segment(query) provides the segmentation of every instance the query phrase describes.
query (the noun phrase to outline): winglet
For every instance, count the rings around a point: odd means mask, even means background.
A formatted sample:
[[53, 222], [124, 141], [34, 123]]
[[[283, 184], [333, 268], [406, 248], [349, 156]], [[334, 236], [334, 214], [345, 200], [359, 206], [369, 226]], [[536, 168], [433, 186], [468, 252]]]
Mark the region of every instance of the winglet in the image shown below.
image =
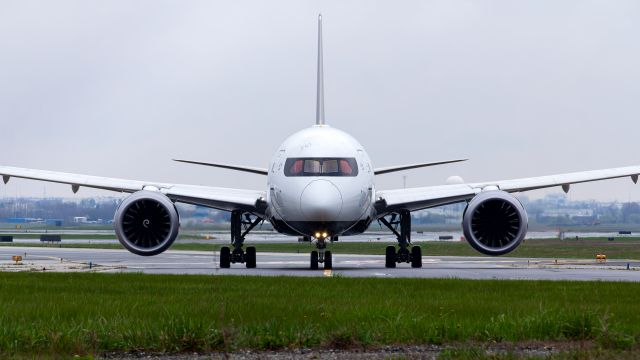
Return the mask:
[[316, 125], [325, 125], [324, 107], [324, 97], [323, 74], [323, 57], [322, 34], [322, 16], [323, 15], [319, 14], [318, 19], [318, 48], [317, 71], [317, 93], [316, 116]]

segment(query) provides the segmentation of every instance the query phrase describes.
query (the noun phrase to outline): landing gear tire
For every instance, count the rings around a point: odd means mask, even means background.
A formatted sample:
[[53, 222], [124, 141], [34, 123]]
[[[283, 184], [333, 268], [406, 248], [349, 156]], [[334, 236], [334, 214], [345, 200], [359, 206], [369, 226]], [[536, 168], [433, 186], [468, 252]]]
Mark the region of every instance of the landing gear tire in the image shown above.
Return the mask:
[[411, 250], [411, 267], [414, 268], [421, 268], [422, 266], [422, 256], [421, 247], [419, 246], [413, 246]]
[[332, 253], [329, 251], [325, 251], [324, 258], [324, 270], [331, 270], [332, 268]]
[[225, 246], [220, 249], [220, 268], [230, 268], [231, 262], [231, 253], [230, 248]]
[[386, 268], [395, 268], [396, 266], [396, 250], [395, 246], [387, 246], [386, 250], [385, 265]]
[[256, 268], [256, 248], [252, 246], [246, 248], [246, 254], [245, 252], [246, 262], [246, 268]]
[[310, 269], [313, 270], [317, 270], [318, 268], [318, 252], [316, 251], [312, 251], [311, 254]]

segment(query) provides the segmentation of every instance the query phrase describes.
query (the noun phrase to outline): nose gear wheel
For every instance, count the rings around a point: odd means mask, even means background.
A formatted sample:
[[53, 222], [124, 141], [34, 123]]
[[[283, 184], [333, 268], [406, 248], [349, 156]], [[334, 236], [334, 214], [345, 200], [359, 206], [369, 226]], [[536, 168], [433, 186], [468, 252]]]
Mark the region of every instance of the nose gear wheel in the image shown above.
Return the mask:
[[327, 244], [326, 239], [317, 239], [316, 244], [316, 250], [313, 250], [310, 255], [310, 270], [319, 270], [319, 264], [323, 264], [323, 270], [331, 270], [333, 267], [333, 260], [331, 251], [326, 250], [326, 246]]

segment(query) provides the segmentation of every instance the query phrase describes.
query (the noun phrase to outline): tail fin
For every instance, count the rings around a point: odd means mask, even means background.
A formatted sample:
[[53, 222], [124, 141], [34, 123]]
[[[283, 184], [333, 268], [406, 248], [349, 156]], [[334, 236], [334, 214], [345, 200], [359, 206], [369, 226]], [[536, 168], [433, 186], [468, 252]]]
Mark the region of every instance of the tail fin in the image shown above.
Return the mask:
[[317, 93], [316, 116], [316, 125], [325, 125], [324, 102], [324, 96], [323, 73], [323, 58], [322, 35], [322, 16], [323, 15], [319, 14], [318, 19], [318, 48], [317, 71]]

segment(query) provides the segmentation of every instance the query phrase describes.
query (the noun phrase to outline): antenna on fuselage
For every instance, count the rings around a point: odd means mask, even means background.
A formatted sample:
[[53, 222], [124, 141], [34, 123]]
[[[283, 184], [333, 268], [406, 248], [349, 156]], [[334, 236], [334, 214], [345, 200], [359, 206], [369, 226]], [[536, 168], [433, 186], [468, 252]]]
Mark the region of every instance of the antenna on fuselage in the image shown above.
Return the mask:
[[323, 74], [323, 58], [322, 35], [322, 16], [323, 15], [319, 14], [318, 19], [318, 49], [317, 72], [317, 93], [316, 116], [316, 125], [325, 125], [324, 106], [324, 97]]

